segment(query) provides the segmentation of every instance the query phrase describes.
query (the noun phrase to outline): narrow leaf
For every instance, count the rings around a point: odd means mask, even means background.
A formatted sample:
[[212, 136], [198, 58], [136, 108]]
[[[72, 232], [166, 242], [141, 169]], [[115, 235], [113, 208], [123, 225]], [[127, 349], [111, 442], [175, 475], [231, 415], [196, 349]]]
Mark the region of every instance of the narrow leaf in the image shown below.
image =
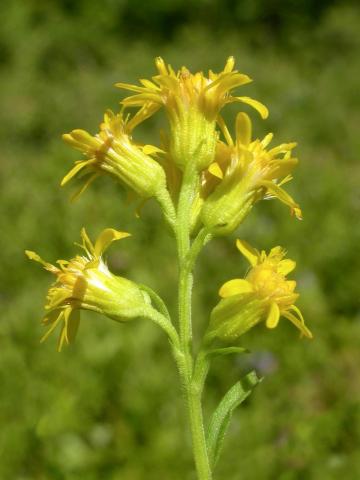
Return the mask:
[[211, 349], [206, 352], [208, 356], [215, 356], [233, 354], [238, 354], [249, 353], [251, 352], [247, 349], [243, 347], [222, 347], [224, 348], [219, 348]]
[[207, 446], [209, 458], [213, 467], [217, 463], [223, 443], [231, 418], [233, 411], [237, 407], [249, 396], [253, 389], [261, 380], [257, 375], [255, 371], [252, 371], [232, 386], [224, 396], [212, 416], [208, 430], [207, 437]]

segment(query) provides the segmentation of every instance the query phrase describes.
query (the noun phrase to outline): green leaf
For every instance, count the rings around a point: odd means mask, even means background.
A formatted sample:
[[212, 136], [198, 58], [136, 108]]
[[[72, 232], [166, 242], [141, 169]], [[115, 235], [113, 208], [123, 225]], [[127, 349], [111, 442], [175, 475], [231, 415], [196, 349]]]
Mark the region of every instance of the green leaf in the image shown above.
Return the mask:
[[209, 426], [207, 436], [207, 446], [209, 458], [212, 466], [215, 466], [219, 458], [225, 435], [227, 431], [234, 409], [240, 405], [250, 394], [254, 388], [262, 379], [258, 377], [255, 371], [252, 371], [244, 377], [230, 388], [221, 401], [212, 416]]
[[219, 348], [211, 349], [206, 352], [207, 355], [212, 356], [224, 355], [233, 354], [238, 354], [249, 353], [251, 352], [247, 349], [243, 347], [222, 347], [224, 348]]

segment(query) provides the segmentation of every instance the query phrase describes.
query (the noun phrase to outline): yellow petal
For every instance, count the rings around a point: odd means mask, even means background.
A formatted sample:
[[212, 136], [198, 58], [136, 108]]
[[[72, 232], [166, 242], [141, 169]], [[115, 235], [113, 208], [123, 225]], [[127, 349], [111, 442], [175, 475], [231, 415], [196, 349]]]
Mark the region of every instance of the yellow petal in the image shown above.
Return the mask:
[[222, 116], [220, 115], [218, 115], [217, 120], [217, 122], [224, 136], [226, 141], [229, 146], [233, 146], [234, 144], [229, 131]]
[[87, 234], [86, 229], [83, 227], [80, 234], [83, 242], [83, 247], [86, 251], [88, 253], [92, 255], [94, 254], [94, 247], [90, 239]]
[[65, 175], [60, 184], [62, 186], [63, 186], [70, 180], [81, 170], [86, 166], [94, 162], [94, 159], [91, 159], [91, 160], [76, 162], [75, 166]]
[[266, 324], [267, 328], [271, 329], [275, 328], [278, 324], [280, 317], [280, 311], [278, 306], [277, 303], [273, 302], [270, 306], [270, 307], [266, 321]]
[[41, 264], [45, 267], [45, 269], [53, 273], [55, 273], [59, 272], [59, 269], [55, 266], [43, 260], [37, 253], [33, 251], [25, 250], [25, 253], [28, 258], [37, 262]]
[[273, 258], [275, 257], [280, 260], [282, 258], [286, 255], [286, 251], [280, 246], [278, 246], [271, 248], [271, 249], [268, 256], [269, 258]]
[[[290, 292], [294, 292], [294, 291], [296, 287], [297, 282], [294, 280], [289, 280], [285, 282], [287, 283], [286, 284]], [[294, 295], [296, 295], [295, 293]]]
[[262, 180], [264, 181], [259, 182], [259, 185], [266, 187], [269, 193], [276, 197], [282, 202], [290, 207], [292, 212], [298, 219], [302, 219], [301, 210], [299, 206], [288, 193], [272, 181]]
[[298, 220], [302, 220], [303, 218], [301, 209], [299, 207], [295, 207], [292, 211], [292, 212]]
[[43, 319], [41, 320], [41, 324], [46, 326], [51, 325], [58, 320], [58, 316], [59, 317], [61, 313], [61, 309], [54, 309], [48, 312], [47, 312]]
[[272, 141], [273, 137], [273, 133], [268, 133], [263, 139], [260, 143], [261, 143], [262, 147], [265, 149], [270, 142]]
[[70, 134], [74, 140], [74, 141], [78, 142], [82, 144], [86, 147], [97, 147], [99, 142], [98, 139], [86, 131], [82, 129], [74, 129], [76, 130], [72, 130]]
[[242, 240], [238, 239], [237, 238], [236, 245], [239, 250], [249, 262], [252, 266], [258, 265], [258, 261], [260, 257], [260, 254], [257, 249], [256, 249], [252, 247], [246, 242]]
[[236, 118], [236, 137], [237, 141], [246, 146], [247, 146], [251, 143], [252, 127], [250, 117], [246, 114], [242, 112], [239, 112]]
[[[290, 158], [285, 160], [286, 159], [274, 160], [271, 164], [272, 166], [270, 174], [266, 176], [269, 179], [279, 179], [284, 177], [287, 178], [288, 176], [298, 163], [298, 159], [294, 158]], [[280, 185], [279, 182], [278, 185]]]
[[164, 75], [168, 75], [168, 70], [164, 61], [162, 58], [163, 57], [156, 57], [155, 59], [155, 63], [156, 67], [158, 70], [159, 74]]
[[37, 254], [37, 253], [33, 251], [25, 250], [25, 253], [28, 258], [44, 265], [48, 264]]
[[208, 170], [212, 175], [220, 179], [223, 179], [223, 173], [218, 163], [217, 162], [213, 162], [209, 167]]
[[293, 179], [292, 175], [288, 174], [290, 175], [288, 175], [276, 184], [279, 186], [281, 186], [289, 182]]
[[142, 92], [147, 91], [147, 88], [142, 87], [135, 85], [125, 83], [121, 82], [118, 82], [114, 84], [115, 87], [127, 90], [141, 93]]
[[88, 177], [88, 178], [80, 188], [71, 196], [70, 200], [71, 202], [75, 202], [85, 191], [91, 184], [95, 179], [101, 175], [99, 172], [96, 172]]
[[296, 262], [290, 259], [284, 259], [286, 260], [281, 260], [278, 265], [277, 270], [279, 273], [285, 276], [295, 269], [296, 265]]
[[71, 307], [67, 307], [64, 311], [64, 324], [62, 333], [64, 337], [65, 342], [68, 344], [69, 344], [68, 332], [69, 320], [72, 310], [72, 308]]
[[146, 104], [153, 103], [162, 104], [162, 99], [160, 95], [155, 93], [143, 93], [127, 97], [119, 103], [123, 104], [121, 105], [130, 106], [141, 106], [141, 107]]
[[155, 90], [155, 91], [159, 91], [160, 89], [159, 87], [154, 84], [154, 83], [147, 79], [141, 79], [139, 80], [142, 85], [148, 89]]
[[269, 150], [269, 155], [274, 156], [278, 155], [280, 153], [287, 153], [297, 146], [297, 144], [296, 142], [292, 142], [290, 143], [286, 143], [280, 144], [280, 145]]
[[155, 154], [158, 153], [162, 153], [164, 154], [165, 152], [159, 148], [155, 146], [151, 145], [145, 145], [142, 149], [144, 154], [149, 155]]
[[161, 105], [156, 103], [150, 102], [148, 102], [143, 105], [136, 113], [133, 117], [126, 122], [126, 131], [127, 133], [131, 133], [135, 127], [144, 121], [158, 111], [161, 107]]
[[101, 232], [97, 239], [95, 243], [94, 254], [96, 257], [100, 257], [102, 254], [108, 247], [112, 242], [130, 236], [130, 234], [126, 232], [122, 232], [111, 228], [107, 228]]
[[[152, 78], [161, 86], [175, 93], [175, 92], [179, 93], [180, 91], [179, 81], [177, 77], [170, 76], [166, 75], [165, 76], [161, 75], [159, 75]], [[161, 94], [158, 94], [160, 100], [162, 99]]]
[[260, 116], [264, 119], [268, 118], [269, 112], [266, 106], [260, 102], [256, 100], [249, 97], [241, 96], [243, 97], [232, 97], [233, 102], [234, 101], [238, 101], [249, 105], [259, 112]]
[[226, 73], [232, 72], [235, 64], [235, 60], [233, 56], [229, 56], [226, 62], [223, 72]]
[[216, 88], [218, 94], [222, 94], [235, 88], [251, 82], [252, 82], [252, 79], [246, 75], [235, 72], [225, 73], [219, 74], [219, 76], [205, 87], [204, 92], [214, 92], [214, 88]]
[[226, 298], [234, 295], [246, 293], [253, 293], [253, 287], [251, 283], [244, 279], [233, 279], [223, 284], [219, 291], [219, 295], [223, 298]]
[[301, 313], [299, 309], [293, 305], [291, 308], [295, 311], [300, 315], [300, 318], [298, 318], [290, 312], [288, 311], [283, 312], [282, 315], [292, 322], [301, 332], [304, 336], [312, 340], [313, 336], [311, 332], [306, 326], [303, 318]]
[[63, 316], [64, 312], [62, 310], [59, 314], [58, 312], [58, 318], [57, 316], [56, 320], [52, 321], [52, 323], [50, 327], [42, 337], [41, 336], [40, 343], [43, 343], [54, 330], [59, 323]]
[[64, 324], [61, 331], [58, 341], [58, 345], [57, 349], [60, 353], [63, 347], [64, 343], [67, 343], [66, 336], [66, 329], [65, 324]]

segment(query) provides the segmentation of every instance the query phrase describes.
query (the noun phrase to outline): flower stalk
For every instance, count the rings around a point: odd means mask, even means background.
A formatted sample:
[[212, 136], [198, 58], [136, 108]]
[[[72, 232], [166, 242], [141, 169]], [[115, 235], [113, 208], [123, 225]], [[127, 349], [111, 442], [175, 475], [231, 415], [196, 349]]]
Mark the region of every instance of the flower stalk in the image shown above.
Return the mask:
[[[251, 265], [245, 276], [227, 281], [219, 290], [220, 300], [213, 309], [199, 348], [193, 339], [192, 316], [192, 299], [195, 263], [203, 248], [213, 237], [231, 234], [245, 219], [256, 203], [265, 198], [277, 198], [289, 207], [294, 217], [301, 218], [301, 208], [283, 188], [297, 162], [291, 153], [296, 143], [285, 143], [267, 150], [272, 134], [261, 140], [252, 138], [252, 124], [249, 116], [243, 112], [238, 113], [236, 121], [236, 137], [234, 141], [219, 111], [229, 103], [245, 104], [258, 111], [264, 120], [268, 115], [268, 110], [262, 103], [249, 97], [233, 95], [233, 90], [250, 82], [250, 78], [234, 69], [234, 60], [231, 56], [220, 73], [209, 72], [207, 76], [200, 72], [192, 74], [183, 66], [177, 73], [159, 57], [155, 61], [158, 72], [151, 80], [141, 79], [141, 85], [117, 84], [120, 88], [135, 92], [121, 102], [123, 106], [119, 114], [107, 111], [96, 136], [79, 129], [63, 136], [65, 141], [87, 157], [77, 163], [63, 179], [62, 186], [75, 177], [88, 179], [78, 192], [77, 197], [100, 175], [107, 175], [143, 201], [153, 198], [157, 201], [176, 241], [178, 266], [178, 284], [177, 289], [178, 319], [177, 326], [172, 320], [167, 306], [158, 293], [150, 287], [113, 274], [104, 258], [104, 253], [113, 241], [128, 237], [127, 233], [110, 228], [104, 229], [93, 244], [84, 229], [81, 233], [83, 254], [68, 260], [57, 260], [57, 266], [44, 261], [34, 252], [26, 251], [27, 256], [43, 265], [45, 269], [55, 275], [56, 281], [49, 289], [43, 322], [48, 328], [43, 341], [60, 325], [58, 349], [73, 342], [78, 331], [81, 310], [90, 310], [121, 323], [133, 323], [138, 317], [152, 322], [167, 335], [183, 389], [192, 440], [193, 456], [198, 480], [212, 480], [214, 467], [220, 456], [223, 440], [233, 412], [251, 393], [260, 380], [253, 370], [236, 382], [226, 393], [209, 419], [203, 419], [203, 393], [212, 358], [221, 355], [247, 353], [246, 349], [238, 344], [245, 333], [263, 321], [268, 329], [276, 328], [282, 316], [295, 325], [304, 337], [313, 338], [296, 303], [299, 296], [295, 291], [296, 281], [285, 278], [295, 267], [295, 262], [285, 258], [286, 251], [278, 246], [268, 252], [258, 250], [241, 240], [237, 240], [237, 247]], [[166, 111], [170, 133], [162, 135], [161, 147], [141, 144], [132, 137], [134, 129], [162, 108]], [[125, 110], [132, 107], [139, 108], [134, 115], [125, 115]]]
[[194, 457], [199, 480], [211, 480], [212, 476], [207, 451], [201, 399], [201, 391], [194, 375], [194, 364], [193, 355], [191, 305], [193, 281], [193, 268], [197, 255], [200, 251], [200, 245], [192, 252], [193, 256], [188, 258], [191, 251], [190, 232], [190, 220], [192, 203], [195, 196], [199, 181], [196, 171], [186, 168], [182, 188], [179, 198], [177, 221], [177, 236], [179, 271], [178, 303], [179, 307], [179, 325], [181, 348], [184, 358], [184, 362], [180, 370], [182, 384], [185, 391], [186, 402], [192, 437]]

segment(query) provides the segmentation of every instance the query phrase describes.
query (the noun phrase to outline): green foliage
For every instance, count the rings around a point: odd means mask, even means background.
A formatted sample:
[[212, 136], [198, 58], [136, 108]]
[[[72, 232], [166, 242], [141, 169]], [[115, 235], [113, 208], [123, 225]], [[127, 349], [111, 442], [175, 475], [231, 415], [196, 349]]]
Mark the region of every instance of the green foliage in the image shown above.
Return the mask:
[[[286, 208], [275, 202], [261, 202], [236, 234], [264, 249], [281, 243], [298, 262], [300, 305], [315, 339], [311, 342], [300, 341], [285, 320], [277, 330], [269, 333], [262, 325], [245, 335], [244, 344], [254, 352], [246, 356], [221, 356], [216, 359], [207, 384], [208, 414], [213, 411], [223, 394], [243, 375], [255, 368], [266, 380], [234, 414], [217, 471], [217, 479], [358, 479], [360, 475], [360, 392], [357, 378], [360, 361], [359, 286], [360, 257], [357, 253], [360, 237], [358, 185], [360, 180], [359, 159], [360, 144], [358, 79], [360, 72], [359, 11], [356, 1], [330, 8], [330, 2], [297, 2], [322, 6], [313, 14], [310, 6], [294, 18], [284, 6], [280, 24], [267, 14], [267, 29], [261, 21], [263, 2], [246, 2], [223, 8], [216, 2], [190, 2], [186, 12], [181, 2], [153, 2], [143, 12], [128, 2], [41, 2], [17, 0], [0, 5], [0, 78], [1, 204], [2, 234], [0, 238], [1, 263], [0, 382], [0, 478], [6, 480], [185, 479], [184, 472], [191, 471], [189, 439], [182, 421], [180, 390], [163, 333], [147, 322], [122, 326], [95, 315], [84, 315], [76, 345], [58, 355], [54, 338], [40, 346], [40, 319], [44, 295], [52, 278], [26, 260], [23, 251], [31, 248], [50, 261], [69, 256], [84, 224], [92, 237], [108, 226], [131, 232], [135, 239], [111, 248], [109, 262], [114, 272], [151, 287], [163, 297], [174, 311], [176, 307], [172, 287], [176, 279], [175, 253], [154, 201], [146, 203], [139, 219], [134, 218], [135, 205], [127, 205], [124, 193], [107, 179], [101, 177], [75, 205], [68, 204], [71, 187], [61, 191], [58, 183], [77, 157], [61, 142], [61, 134], [77, 127], [96, 131], [105, 107], [116, 109], [121, 93], [111, 86], [117, 81], [133, 81], [154, 72], [152, 58], [159, 54], [176, 67], [185, 64], [192, 69], [220, 69], [229, 53], [236, 57], [238, 68], [255, 79], [245, 93], [263, 101], [270, 109], [270, 118], [264, 123], [254, 117], [258, 136], [273, 130], [276, 142], [297, 140], [300, 165], [289, 188], [304, 210], [304, 222], [289, 218]], [[232, 239], [216, 239], [205, 249], [196, 272], [194, 329], [204, 331], [220, 285], [247, 269], [234, 247], [235, 234]], [[159, 113], [138, 135], [146, 143], [163, 122]], [[215, 20], [199, 22], [198, 9], [207, 9], [220, 26], [212, 29]], [[236, 29], [235, 19], [248, 17], [247, 27]], [[153, 21], [140, 35], [141, 25]], [[232, 117], [235, 110], [229, 107], [225, 115]]]
[[207, 444], [209, 456], [211, 464], [215, 465], [218, 462], [225, 436], [229, 427], [233, 412], [251, 393], [253, 389], [261, 380], [257, 376], [255, 371], [252, 371], [232, 386], [224, 396], [213, 414], [209, 423], [207, 438]]

